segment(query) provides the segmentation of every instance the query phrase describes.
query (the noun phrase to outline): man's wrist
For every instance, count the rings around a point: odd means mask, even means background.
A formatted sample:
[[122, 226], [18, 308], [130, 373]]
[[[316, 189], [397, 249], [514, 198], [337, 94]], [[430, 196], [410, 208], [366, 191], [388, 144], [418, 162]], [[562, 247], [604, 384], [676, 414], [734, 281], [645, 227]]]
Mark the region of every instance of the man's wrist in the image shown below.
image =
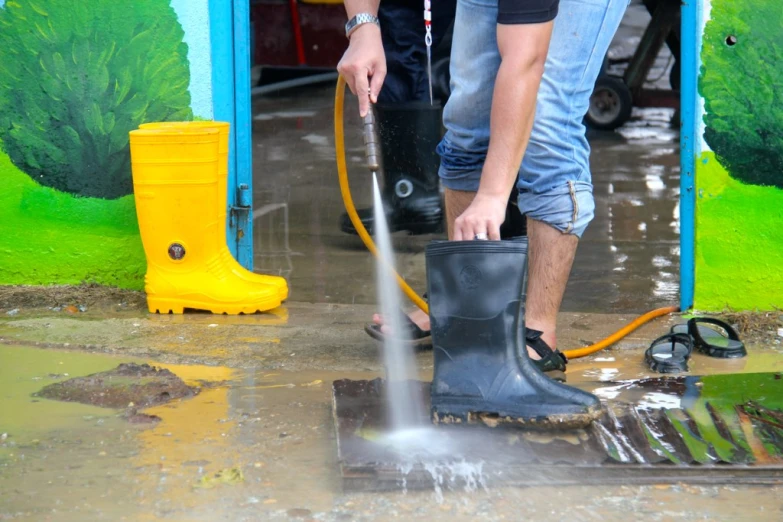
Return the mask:
[[510, 189], [507, 194], [505, 190], [483, 190], [480, 188], [476, 194], [476, 199], [483, 200], [489, 202], [496, 202], [501, 203], [505, 205], [508, 199], [510, 193]]
[[352, 41], [357, 38], [359, 39], [367, 37], [371, 37], [381, 38], [380, 28], [377, 25], [368, 23], [357, 26], [348, 37], [349, 41]]

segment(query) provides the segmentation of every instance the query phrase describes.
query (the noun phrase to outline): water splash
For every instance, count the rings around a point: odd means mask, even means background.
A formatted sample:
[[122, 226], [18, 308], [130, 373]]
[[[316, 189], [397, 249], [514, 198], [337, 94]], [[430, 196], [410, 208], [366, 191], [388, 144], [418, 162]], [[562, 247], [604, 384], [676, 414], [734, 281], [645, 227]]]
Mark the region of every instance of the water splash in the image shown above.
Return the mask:
[[419, 426], [423, 426], [423, 417], [421, 391], [416, 380], [416, 370], [413, 352], [405, 345], [404, 329], [401, 316], [401, 295], [395, 279], [395, 265], [391, 239], [376, 174], [373, 172], [374, 202], [374, 219], [375, 240], [380, 258], [376, 264], [376, 282], [380, 308], [385, 324], [389, 326], [394, 335], [384, 336], [383, 353], [386, 376], [387, 393], [389, 408], [389, 422], [393, 431]]
[[481, 459], [469, 460], [465, 456], [471, 452], [471, 444], [466, 441], [474, 439], [456, 439], [446, 432], [429, 427], [422, 427], [395, 431], [385, 435], [378, 442], [399, 460], [397, 467], [402, 475], [402, 491], [407, 494], [407, 476], [415, 470], [422, 470], [431, 476], [436, 504], [441, 504], [444, 500], [444, 491], [454, 491], [460, 488], [467, 492], [474, 492], [480, 489], [488, 491], [487, 480], [484, 470], [485, 461]]

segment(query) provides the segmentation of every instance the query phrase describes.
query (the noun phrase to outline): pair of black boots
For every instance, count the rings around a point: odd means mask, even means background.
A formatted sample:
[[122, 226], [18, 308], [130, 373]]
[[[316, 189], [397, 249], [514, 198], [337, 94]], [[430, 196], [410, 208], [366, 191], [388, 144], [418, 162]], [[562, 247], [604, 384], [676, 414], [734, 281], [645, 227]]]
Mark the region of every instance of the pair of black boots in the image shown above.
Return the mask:
[[601, 414], [598, 397], [548, 378], [528, 356], [525, 339], [525, 300], [526, 296], [528, 246], [526, 237], [505, 241], [434, 241], [427, 247], [426, 255], [429, 307], [434, 357], [434, 375], [431, 387], [432, 415], [436, 422], [484, 422], [491, 425], [506, 422], [523, 426], [551, 429], [567, 429], [587, 426]]

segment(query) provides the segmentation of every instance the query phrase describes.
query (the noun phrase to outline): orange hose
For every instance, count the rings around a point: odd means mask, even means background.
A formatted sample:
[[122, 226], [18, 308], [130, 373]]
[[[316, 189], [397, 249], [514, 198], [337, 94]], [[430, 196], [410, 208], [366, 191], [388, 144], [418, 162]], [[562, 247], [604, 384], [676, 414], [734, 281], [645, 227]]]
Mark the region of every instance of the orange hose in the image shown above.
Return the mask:
[[[353, 202], [348, 180], [344, 136], [344, 113], [345, 81], [343, 77], [339, 76], [335, 95], [334, 126], [336, 157], [339, 183], [346, 211], [359, 236], [369, 251], [389, 268], [393, 272], [397, 282], [404, 294], [420, 309], [429, 315], [428, 305], [404, 280], [397, 272], [393, 270], [386, 260], [381, 258], [371, 237], [362, 223], [357, 213]], [[667, 307], [654, 310], [643, 315], [605, 339], [593, 345], [563, 352], [568, 359], [584, 357], [611, 346], [644, 324], [658, 317], [679, 311], [679, 307]]]
[[656, 309], [639, 317], [624, 327], [608, 337], [592, 345], [582, 348], [565, 351], [563, 353], [569, 359], [584, 357], [608, 347], [616, 343], [641, 326], [654, 319], [672, 313], [678, 312], [679, 308], [675, 306]]

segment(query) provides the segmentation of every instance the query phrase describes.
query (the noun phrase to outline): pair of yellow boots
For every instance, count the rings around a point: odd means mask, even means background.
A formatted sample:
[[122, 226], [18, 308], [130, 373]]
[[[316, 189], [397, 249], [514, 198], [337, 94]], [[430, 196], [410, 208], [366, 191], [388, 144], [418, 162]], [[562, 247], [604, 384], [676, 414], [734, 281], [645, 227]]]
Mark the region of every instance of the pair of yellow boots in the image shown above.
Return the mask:
[[145, 284], [149, 311], [153, 313], [182, 313], [186, 308], [229, 314], [264, 312], [277, 307], [289, 296], [287, 282], [283, 278], [252, 273], [243, 268], [233, 257], [226, 245], [227, 191], [229, 136], [229, 123], [200, 121], [196, 122], [172, 122], [144, 124], [130, 133], [131, 158], [136, 207], [142, 241], [147, 261]]

